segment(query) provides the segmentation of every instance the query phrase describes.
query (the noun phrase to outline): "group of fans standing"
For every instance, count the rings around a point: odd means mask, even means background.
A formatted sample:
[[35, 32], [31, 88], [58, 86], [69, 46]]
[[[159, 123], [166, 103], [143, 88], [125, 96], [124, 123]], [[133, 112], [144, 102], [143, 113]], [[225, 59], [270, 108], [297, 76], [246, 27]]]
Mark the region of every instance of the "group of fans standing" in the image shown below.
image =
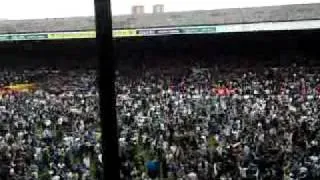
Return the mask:
[[[143, 65], [132, 66], [124, 63], [118, 66], [115, 79], [116, 100], [120, 153], [120, 179], [131, 180], [163, 179], [170, 180], [181, 179], [200, 180], [223, 179], [320, 179], [320, 158], [319, 154], [320, 128], [319, 117], [320, 83], [319, 66], [295, 64], [294, 59], [290, 65], [267, 65], [259, 62], [251, 64], [246, 63], [246, 58], [236, 57], [238, 64], [233, 62], [231, 57], [222, 56], [218, 59], [212, 56], [204, 65], [200, 59], [194, 58], [195, 63], [188, 64], [185, 60], [191, 57], [177, 55], [171, 59], [155, 55], [150, 57], [155, 61], [136, 61]], [[44, 68], [21, 70], [13, 68], [0, 70], [0, 87], [8, 86], [0, 90], [0, 179], [26, 179], [81, 180], [103, 179], [101, 136], [99, 112], [99, 98], [96, 79], [97, 73], [93, 68], [80, 67], [76, 69]], [[170, 61], [168, 66], [165, 61]]]
[[320, 129], [319, 117], [320, 79], [318, 68], [299, 65], [293, 63], [289, 66], [256, 66], [249, 68], [244, 65], [233, 68], [223, 65], [183, 67], [184, 66], [137, 70], [135, 75], [123, 75], [119, 71], [116, 82], [117, 102], [117, 113], [120, 135], [119, 140], [121, 152], [121, 176], [125, 179], [146, 179], [150, 178], [167, 179], [320, 179], [319, 147]]
[[12, 85], [1, 89], [0, 110], [0, 179], [4, 180], [9, 179], [25, 180], [48, 179], [58, 180], [61, 179], [102, 179], [103, 168], [102, 167], [102, 157], [98, 108], [98, 92], [96, 86], [96, 75], [95, 71], [82, 70], [70, 70], [66, 71], [52, 70], [49, 68], [42, 68], [44, 69], [19, 71], [15, 69], [2, 69], [0, 77], [1, 85]]

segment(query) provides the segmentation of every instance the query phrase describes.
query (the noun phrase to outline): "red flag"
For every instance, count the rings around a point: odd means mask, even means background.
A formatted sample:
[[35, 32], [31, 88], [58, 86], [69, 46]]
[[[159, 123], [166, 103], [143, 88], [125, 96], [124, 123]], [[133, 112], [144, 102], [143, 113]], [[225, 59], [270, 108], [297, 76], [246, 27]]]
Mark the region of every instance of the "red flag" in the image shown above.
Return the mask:
[[226, 95], [226, 92], [224, 88], [220, 88], [217, 90], [217, 94], [222, 96]]
[[320, 94], [320, 84], [318, 84], [315, 89], [318, 94]]

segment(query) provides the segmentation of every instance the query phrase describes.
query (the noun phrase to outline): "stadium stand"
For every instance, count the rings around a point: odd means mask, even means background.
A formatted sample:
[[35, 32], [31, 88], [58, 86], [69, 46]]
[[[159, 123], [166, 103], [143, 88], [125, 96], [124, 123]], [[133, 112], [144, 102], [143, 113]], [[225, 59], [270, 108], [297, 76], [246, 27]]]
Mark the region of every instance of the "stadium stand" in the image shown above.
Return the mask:
[[[299, 21], [306, 20], [316, 20], [320, 19], [320, 4], [306, 4], [304, 5], [291, 5], [277, 6], [253, 8], [242, 8], [202, 11], [174, 12], [158, 14], [127, 15], [117, 16], [113, 17], [113, 25], [114, 29], [142, 28], [174, 26], [199, 25], [210, 25], [235, 24], [269, 22]], [[2, 20], [0, 26], [0, 34], [13, 33], [40, 32], [83, 31], [95, 29], [95, 22], [94, 17], [76, 17], [72, 18], [43, 19], [27, 20]]]
[[[313, 45], [320, 41], [320, 30], [311, 31], [281, 31], [271, 32], [176, 36], [116, 39], [114, 56], [117, 61], [115, 85], [116, 95], [116, 112], [119, 134], [121, 179], [173, 179], [200, 180], [225, 179], [320, 179], [320, 68], [318, 47]], [[0, 153], [0, 180], [10, 179], [41, 180], [103, 179], [101, 135], [99, 112], [99, 98], [97, 80], [99, 75], [97, 71], [96, 42], [93, 38], [72, 40], [0, 42]], [[63, 22], [56, 19], [61, 25], [54, 28], [68, 27]], [[306, 5], [299, 13], [309, 13]], [[41, 28], [40, 23], [34, 20], [34, 27]], [[297, 15], [295, 20], [304, 19]], [[29, 27], [26, 24], [18, 28]]]

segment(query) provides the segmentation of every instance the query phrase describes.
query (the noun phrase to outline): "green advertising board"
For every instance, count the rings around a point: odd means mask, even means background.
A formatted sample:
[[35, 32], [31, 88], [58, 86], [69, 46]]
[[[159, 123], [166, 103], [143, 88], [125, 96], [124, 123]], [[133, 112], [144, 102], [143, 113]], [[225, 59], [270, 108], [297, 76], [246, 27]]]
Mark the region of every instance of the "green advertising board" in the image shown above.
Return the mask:
[[6, 35], [0, 35], [0, 41], [10, 41], [11, 40], [10, 36]]
[[31, 33], [33, 34], [29, 33], [31, 34], [10, 34], [0, 35], [0, 41], [15, 41], [32, 40], [43, 40], [48, 39], [48, 35], [43, 33], [39, 34], [33, 33], [35, 34]]

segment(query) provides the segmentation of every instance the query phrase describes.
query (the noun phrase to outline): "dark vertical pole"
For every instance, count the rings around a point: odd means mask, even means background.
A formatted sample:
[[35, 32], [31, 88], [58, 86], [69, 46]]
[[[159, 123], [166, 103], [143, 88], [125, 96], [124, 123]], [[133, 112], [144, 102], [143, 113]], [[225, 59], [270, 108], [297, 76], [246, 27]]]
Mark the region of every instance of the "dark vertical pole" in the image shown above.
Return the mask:
[[95, 0], [96, 35], [97, 34], [96, 40], [98, 48], [99, 60], [100, 60], [99, 67], [100, 71], [98, 77], [100, 96], [100, 109], [101, 115], [102, 137], [103, 156], [104, 170], [104, 179], [110, 179], [115, 180], [120, 179], [120, 168], [118, 144], [117, 131], [117, 123], [115, 107], [114, 69], [113, 49], [112, 34], [112, 17], [110, 0]]

